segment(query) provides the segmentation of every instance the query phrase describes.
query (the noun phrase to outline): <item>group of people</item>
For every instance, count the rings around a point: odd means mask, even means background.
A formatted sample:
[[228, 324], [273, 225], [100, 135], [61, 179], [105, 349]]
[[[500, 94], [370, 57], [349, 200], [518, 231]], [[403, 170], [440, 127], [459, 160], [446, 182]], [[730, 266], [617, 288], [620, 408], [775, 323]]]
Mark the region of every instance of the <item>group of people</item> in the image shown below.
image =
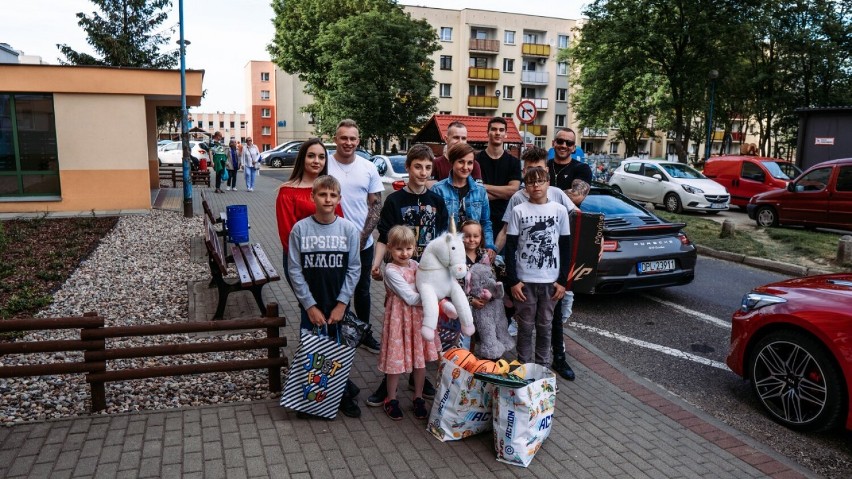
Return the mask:
[[[517, 359], [549, 366], [569, 381], [576, 376], [566, 360], [561, 326], [570, 314], [574, 296], [566, 288], [571, 265], [569, 212], [582, 202], [589, 190], [591, 171], [587, 165], [570, 159], [576, 139], [573, 130], [560, 128], [553, 143], [555, 158], [548, 163], [546, 150], [531, 147], [523, 155], [524, 164], [503, 149], [507, 128], [506, 119], [497, 117], [488, 122], [488, 147], [477, 153], [467, 142], [467, 128], [457, 121], [448, 126], [445, 154], [435, 158], [428, 145], [414, 145], [408, 150], [405, 165], [410, 177], [405, 187], [382, 200], [383, 184], [373, 163], [354, 154], [359, 144], [359, 129], [352, 119], [339, 122], [334, 138], [337, 150], [330, 156], [319, 138], [303, 142], [290, 177], [279, 189], [276, 204], [279, 233], [284, 252], [285, 274], [300, 304], [301, 328], [336, 337], [338, 326], [351, 302], [359, 320], [370, 322], [370, 280], [384, 280], [386, 292], [381, 344], [371, 333], [362, 340], [362, 346], [378, 355], [378, 368], [385, 376], [378, 389], [366, 400], [367, 405], [381, 407], [394, 421], [403, 418], [397, 391], [401, 375], [409, 372], [413, 411], [416, 418], [427, 419], [426, 399], [434, 399], [435, 389], [425, 376], [426, 362], [437, 360], [442, 347], [439, 338], [427, 342], [421, 335], [423, 314], [414, 280], [420, 256], [429, 242], [448, 230], [451, 219], [460, 228], [469, 266], [484, 260], [491, 264], [500, 252], [506, 263], [505, 287], [514, 301], [514, 318], [518, 326]], [[361, 413], [356, 397], [360, 389], [349, 381], [339, 408], [344, 415], [358, 418]], [[471, 298], [471, 308], [483, 308], [483, 300]], [[378, 229], [375, 244], [371, 234]]]
[[227, 190], [237, 191], [237, 171], [244, 171], [246, 187], [247, 191], [253, 191], [256, 177], [261, 167], [260, 152], [251, 137], [246, 138], [246, 145], [239, 145], [234, 138], [230, 139], [227, 147], [223, 144], [224, 139], [222, 133], [218, 131], [212, 135], [212, 140], [210, 144], [202, 144], [202, 148], [206, 151], [211, 160], [215, 175], [215, 193], [223, 193], [221, 186], [224, 179]]

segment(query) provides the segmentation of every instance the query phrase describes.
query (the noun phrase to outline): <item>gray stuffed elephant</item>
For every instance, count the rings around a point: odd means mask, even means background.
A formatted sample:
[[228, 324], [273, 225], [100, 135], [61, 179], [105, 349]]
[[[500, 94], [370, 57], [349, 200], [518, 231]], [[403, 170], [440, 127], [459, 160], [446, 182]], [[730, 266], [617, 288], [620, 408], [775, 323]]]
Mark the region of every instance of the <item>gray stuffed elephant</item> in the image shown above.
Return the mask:
[[468, 295], [485, 301], [485, 305], [482, 309], [471, 308], [475, 327], [479, 337], [479, 348], [477, 356], [489, 359], [497, 359], [515, 346], [515, 342], [508, 332], [508, 324], [503, 303], [504, 291], [503, 284], [497, 281], [493, 270], [489, 264], [477, 263], [470, 267], [466, 283], [466, 291]]

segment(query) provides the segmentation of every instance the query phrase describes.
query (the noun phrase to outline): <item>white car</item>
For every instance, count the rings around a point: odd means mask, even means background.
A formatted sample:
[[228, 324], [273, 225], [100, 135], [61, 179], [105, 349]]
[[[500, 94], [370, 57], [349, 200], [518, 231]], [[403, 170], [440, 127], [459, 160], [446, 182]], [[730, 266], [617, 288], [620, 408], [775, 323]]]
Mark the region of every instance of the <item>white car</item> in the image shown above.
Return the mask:
[[390, 156], [380, 155], [375, 155], [370, 159], [375, 165], [381, 177], [382, 183], [393, 183], [397, 181], [402, 181], [407, 182], [409, 175], [405, 168], [406, 155], [394, 155]]
[[[179, 140], [162, 146], [158, 150], [158, 157], [160, 166], [182, 166], [182, 144]], [[195, 159], [193, 163], [197, 164], [198, 160], [203, 159], [207, 160], [207, 164], [211, 165], [206, 151], [200, 148], [200, 141], [189, 141], [191, 157]]]
[[714, 213], [729, 209], [730, 196], [725, 188], [687, 165], [677, 162], [628, 158], [615, 171], [609, 181], [609, 185], [615, 190], [634, 200], [664, 206], [667, 211], [677, 213], [684, 211], [703, 211]]

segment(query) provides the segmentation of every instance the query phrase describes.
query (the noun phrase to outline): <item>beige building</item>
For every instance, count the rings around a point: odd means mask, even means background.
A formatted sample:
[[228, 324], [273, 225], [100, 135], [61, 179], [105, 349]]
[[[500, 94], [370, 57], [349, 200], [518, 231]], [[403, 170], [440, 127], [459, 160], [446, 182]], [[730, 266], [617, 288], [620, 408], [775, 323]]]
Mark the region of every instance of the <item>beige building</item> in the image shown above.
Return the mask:
[[[0, 213], [33, 213], [149, 210], [152, 206], [152, 190], [159, 188], [156, 111], [157, 106], [177, 106], [181, 104], [180, 71], [172, 70], [78, 66], [0, 64]], [[203, 71], [186, 71], [187, 105], [196, 106], [201, 102]]]
[[219, 131], [223, 134], [226, 141], [233, 139], [243, 142], [247, 135], [247, 123], [245, 114], [233, 112], [232, 113], [218, 112], [211, 113], [199, 112], [190, 112], [189, 118], [191, 127], [196, 127], [211, 133]]

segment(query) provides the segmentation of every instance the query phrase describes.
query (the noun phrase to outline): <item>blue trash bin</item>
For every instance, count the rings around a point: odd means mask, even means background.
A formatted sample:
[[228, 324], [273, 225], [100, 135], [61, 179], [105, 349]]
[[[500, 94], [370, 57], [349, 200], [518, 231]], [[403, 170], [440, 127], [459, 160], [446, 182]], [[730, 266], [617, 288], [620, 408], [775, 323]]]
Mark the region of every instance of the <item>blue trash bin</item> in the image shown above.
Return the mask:
[[249, 231], [247, 205], [229, 205], [226, 207], [227, 217], [227, 222], [229, 241], [233, 243], [249, 243]]

